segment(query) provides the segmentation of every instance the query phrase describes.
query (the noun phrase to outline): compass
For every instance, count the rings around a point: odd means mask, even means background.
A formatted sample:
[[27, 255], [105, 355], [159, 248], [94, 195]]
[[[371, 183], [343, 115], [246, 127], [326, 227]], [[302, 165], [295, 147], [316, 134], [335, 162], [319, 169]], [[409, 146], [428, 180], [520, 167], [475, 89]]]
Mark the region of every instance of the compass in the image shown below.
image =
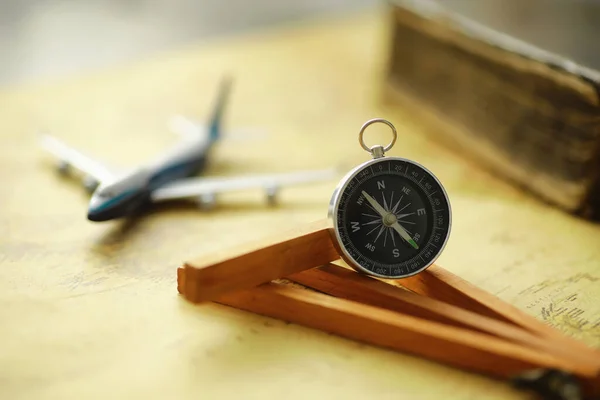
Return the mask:
[[[451, 207], [445, 189], [432, 172], [414, 161], [402, 158], [385, 156], [385, 152], [389, 151], [397, 140], [396, 128], [387, 120], [378, 118], [367, 121], [362, 127], [359, 134], [359, 142], [364, 149], [372, 154], [373, 159], [360, 164], [343, 177], [334, 192], [330, 202], [329, 215], [332, 225], [330, 231], [335, 245], [342, 258], [357, 271], [378, 277], [398, 279], [417, 274], [431, 265], [443, 251], [451, 231]], [[374, 123], [384, 123], [392, 129], [393, 140], [386, 147], [379, 145], [368, 147], [363, 140], [365, 128]]]

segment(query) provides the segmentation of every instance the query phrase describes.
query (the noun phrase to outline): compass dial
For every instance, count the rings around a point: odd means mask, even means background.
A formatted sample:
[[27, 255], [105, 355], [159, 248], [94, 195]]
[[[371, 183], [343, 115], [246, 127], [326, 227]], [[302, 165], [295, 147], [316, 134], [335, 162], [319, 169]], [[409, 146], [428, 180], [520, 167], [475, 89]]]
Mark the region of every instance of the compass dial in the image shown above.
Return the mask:
[[356, 169], [343, 183], [340, 189], [333, 194], [330, 216], [333, 220], [335, 237], [339, 249], [345, 260], [352, 266], [370, 274], [386, 278], [400, 278], [416, 274], [431, 265], [442, 251], [449, 236], [451, 221], [450, 205], [445, 191], [433, 174], [418, 164], [405, 159], [390, 157], [382, 157], [368, 162]]

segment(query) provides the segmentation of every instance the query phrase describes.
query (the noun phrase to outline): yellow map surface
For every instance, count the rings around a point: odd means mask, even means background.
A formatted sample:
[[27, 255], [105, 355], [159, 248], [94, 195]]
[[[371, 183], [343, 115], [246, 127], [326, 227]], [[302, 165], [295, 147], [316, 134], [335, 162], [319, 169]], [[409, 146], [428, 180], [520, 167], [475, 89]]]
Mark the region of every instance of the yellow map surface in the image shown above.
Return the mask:
[[[204, 213], [191, 203], [160, 205], [137, 220], [93, 224], [85, 219], [88, 196], [77, 181], [59, 178], [50, 159], [39, 149], [36, 134], [41, 128], [89, 154], [116, 165], [133, 166], [164, 150], [178, 139], [165, 127], [170, 116], [179, 113], [203, 120], [208, 115], [220, 77], [229, 72], [236, 80], [227, 118], [227, 128], [263, 128], [264, 137], [251, 141], [224, 140], [214, 151], [208, 175], [234, 175], [326, 167], [336, 164], [349, 168], [368, 158], [357, 142], [358, 129], [368, 118], [385, 117], [397, 126], [400, 138], [390, 154], [414, 159], [431, 169], [445, 185], [453, 207], [452, 236], [438, 264], [590, 345], [600, 347], [600, 227], [547, 206], [483, 172], [463, 156], [439, 146], [414, 115], [387, 107], [379, 101], [387, 47], [386, 20], [381, 12], [284, 27], [192, 46], [126, 67], [46, 85], [12, 89], [0, 95], [0, 399], [211, 399], [215, 398], [440, 399], [529, 399], [503, 383], [422, 359], [358, 343], [318, 331], [213, 304], [190, 306], [176, 292], [176, 269], [184, 260], [325, 216], [335, 181], [310, 186], [282, 189], [279, 207], [269, 208], [258, 191], [220, 196], [217, 209]], [[374, 143], [387, 141], [387, 130], [373, 128], [368, 139]]]

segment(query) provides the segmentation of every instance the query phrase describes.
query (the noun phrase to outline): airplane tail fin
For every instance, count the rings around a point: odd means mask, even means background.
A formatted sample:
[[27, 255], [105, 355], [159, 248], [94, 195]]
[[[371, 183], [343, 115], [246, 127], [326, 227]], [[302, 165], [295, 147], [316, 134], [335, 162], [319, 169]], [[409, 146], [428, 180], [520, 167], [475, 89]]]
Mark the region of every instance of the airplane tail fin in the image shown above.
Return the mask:
[[210, 140], [215, 141], [219, 138], [221, 131], [222, 119], [224, 112], [225, 106], [228, 100], [228, 97], [231, 90], [232, 80], [230, 77], [225, 77], [222, 82], [221, 82], [213, 114], [211, 118], [209, 127], [210, 131]]

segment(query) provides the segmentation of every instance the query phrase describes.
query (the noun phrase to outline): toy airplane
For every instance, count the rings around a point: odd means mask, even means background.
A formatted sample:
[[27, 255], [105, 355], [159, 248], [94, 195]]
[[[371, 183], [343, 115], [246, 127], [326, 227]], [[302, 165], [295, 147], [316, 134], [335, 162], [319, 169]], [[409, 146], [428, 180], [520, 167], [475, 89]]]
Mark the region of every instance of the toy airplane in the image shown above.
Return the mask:
[[298, 171], [292, 173], [224, 178], [191, 177], [204, 169], [210, 150], [222, 135], [221, 124], [223, 112], [230, 89], [230, 84], [227, 80], [221, 87], [209, 126], [204, 129], [180, 117], [176, 129], [183, 134], [183, 141], [166, 153], [140, 167], [120, 174], [97, 161], [69, 147], [57, 139], [47, 135], [42, 135], [41, 140], [42, 147], [59, 159], [59, 172], [67, 174], [72, 167], [85, 175], [84, 184], [92, 194], [89, 205], [87, 217], [90, 221], [106, 221], [129, 216], [150, 203], [182, 199], [196, 199], [204, 209], [214, 206], [216, 193], [256, 188], [265, 189], [269, 203], [274, 203], [278, 187], [289, 185], [295, 185], [331, 179], [335, 174], [335, 170]]

